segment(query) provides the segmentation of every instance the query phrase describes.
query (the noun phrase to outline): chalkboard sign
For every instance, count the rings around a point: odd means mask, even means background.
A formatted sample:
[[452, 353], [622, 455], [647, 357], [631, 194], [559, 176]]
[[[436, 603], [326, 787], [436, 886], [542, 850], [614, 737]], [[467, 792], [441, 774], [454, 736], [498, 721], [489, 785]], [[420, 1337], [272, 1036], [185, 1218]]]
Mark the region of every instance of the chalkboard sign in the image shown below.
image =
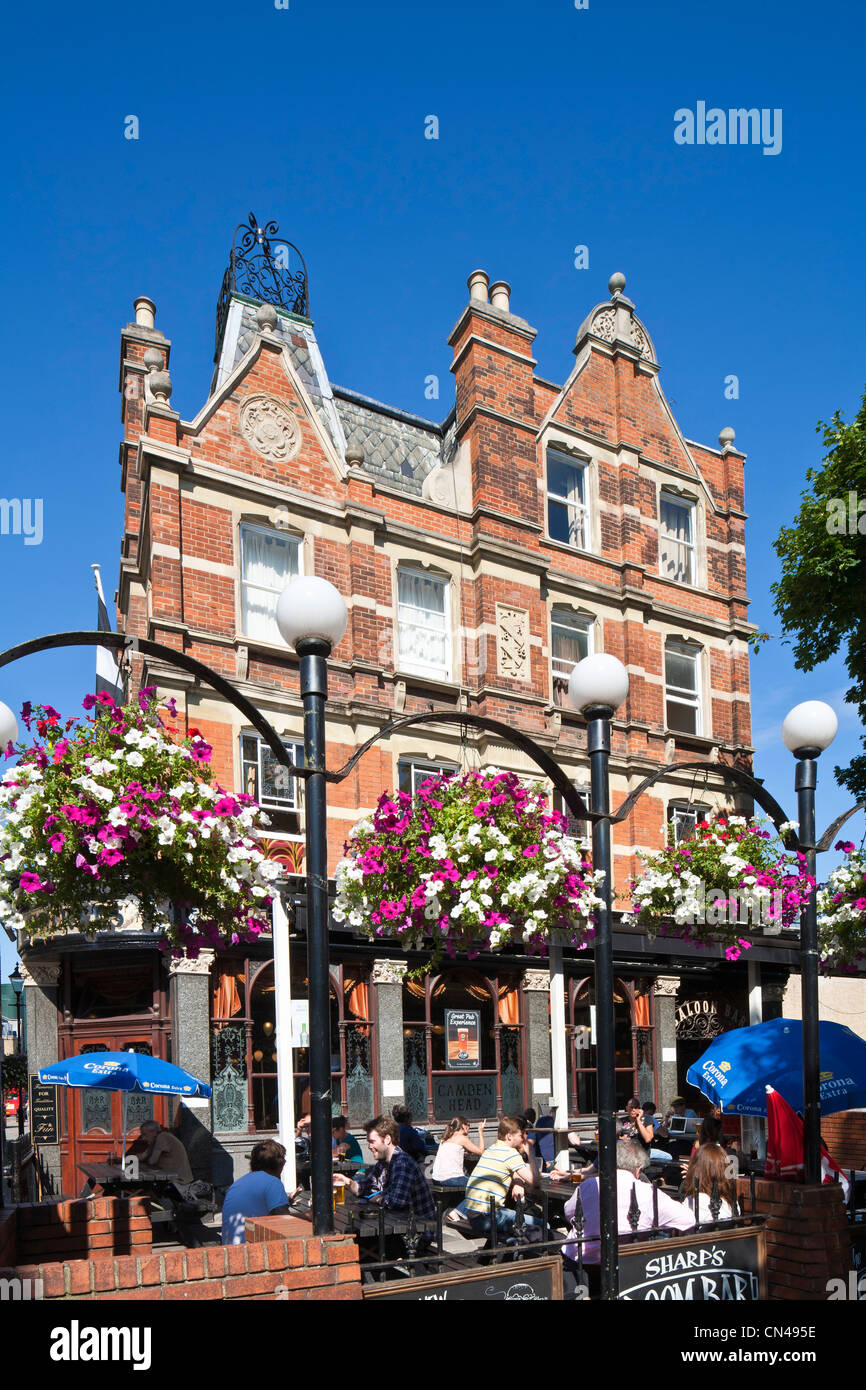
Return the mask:
[[758, 1301], [766, 1298], [765, 1235], [762, 1226], [695, 1235], [619, 1247], [619, 1299], [631, 1301]]
[[363, 1297], [385, 1301], [484, 1301], [490, 1303], [510, 1301], [562, 1301], [562, 1261], [557, 1257], [512, 1263], [507, 1272], [476, 1268], [361, 1288]]
[[457, 1115], [463, 1115], [471, 1119], [494, 1117], [497, 1113], [495, 1075], [452, 1075], [433, 1076], [433, 1101], [434, 1115], [437, 1120], [448, 1120]]
[[30, 1081], [30, 1117], [32, 1142], [35, 1146], [55, 1144], [59, 1142], [57, 1086], [41, 1084], [31, 1076]]

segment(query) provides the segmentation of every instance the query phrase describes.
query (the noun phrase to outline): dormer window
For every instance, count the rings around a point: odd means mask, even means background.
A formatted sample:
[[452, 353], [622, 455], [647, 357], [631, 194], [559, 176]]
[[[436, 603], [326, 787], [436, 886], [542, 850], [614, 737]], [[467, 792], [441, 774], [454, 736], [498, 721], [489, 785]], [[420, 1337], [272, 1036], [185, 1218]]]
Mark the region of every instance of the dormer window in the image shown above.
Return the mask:
[[661, 575], [676, 582], [691, 585], [695, 584], [695, 507], [693, 503], [662, 490], [660, 498], [659, 561]]
[[548, 532], [551, 539], [581, 550], [589, 549], [589, 517], [586, 466], [578, 462], [568, 455], [553, 449], [547, 449], [547, 510]]

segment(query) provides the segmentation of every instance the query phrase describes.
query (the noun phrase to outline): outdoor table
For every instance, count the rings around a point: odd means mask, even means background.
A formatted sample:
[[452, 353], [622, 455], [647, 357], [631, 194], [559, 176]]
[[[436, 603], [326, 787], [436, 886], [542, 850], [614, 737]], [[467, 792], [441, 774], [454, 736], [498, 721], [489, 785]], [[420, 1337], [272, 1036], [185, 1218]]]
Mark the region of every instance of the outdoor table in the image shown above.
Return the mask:
[[175, 1219], [178, 1209], [184, 1198], [175, 1185], [183, 1182], [179, 1174], [158, 1169], [139, 1166], [139, 1175], [135, 1177], [125, 1174], [120, 1166], [106, 1163], [78, 1164], [78, 1169], [88, 1178], [84, 1195], [89, 1195], [98, 1184], [107, 1195], [123, 1195], [124, 1187], [137, 1189], [136, 1195], [152, 1196], [164, 1210], [150, 1211], [151, 1224]]

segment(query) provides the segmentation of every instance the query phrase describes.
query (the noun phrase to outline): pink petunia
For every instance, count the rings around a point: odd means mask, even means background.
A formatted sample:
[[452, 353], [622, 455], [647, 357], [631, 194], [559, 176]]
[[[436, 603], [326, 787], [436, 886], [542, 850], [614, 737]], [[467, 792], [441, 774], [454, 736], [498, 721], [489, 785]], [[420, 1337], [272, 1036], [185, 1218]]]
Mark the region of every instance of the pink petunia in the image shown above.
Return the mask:
[[80, 869], [88, 876], [99, 879], [100, 875], [95, 866], [91, 865], [83, 855], [79, 853], [76, 857], [75, 863], [76, 867]]
[[66, 835], [61, 832], [57, 832], [49, 838], [48, 844], [53, 853], [60, 853], [66, 844]]
[[233, 816], [240, 813], [241, 808], [237, 800], [231, 796], [225, 796], [215, 802], [213, 809], [214, 814], [222, 817]]
[[101, 851], [98, 858], [99, 863], [110, 867], [115, 865], [124, 860], [125, 856], [117, 849], [107, 848]]
[[43, 885], [37, 873], [23, 872], [19, 882], [19, 888], [26, 892], [42, 891]]
[[535, 857], [538, 853], [541, 847], [537, 844], [533, 844], [524, 849], [523, 856], [528, 858]]

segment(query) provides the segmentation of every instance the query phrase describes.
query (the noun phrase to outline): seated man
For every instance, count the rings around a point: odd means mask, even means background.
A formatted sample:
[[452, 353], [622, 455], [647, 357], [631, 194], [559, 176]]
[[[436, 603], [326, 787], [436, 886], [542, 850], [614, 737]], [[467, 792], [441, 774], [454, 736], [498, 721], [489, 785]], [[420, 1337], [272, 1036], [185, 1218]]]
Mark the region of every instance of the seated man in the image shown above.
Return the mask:
[[347, 1121], [345, 1116], [340, 1115], [332, 1120], [333, 1147], [336, 1154], [348, 1160], [362, 1162], [363, 1158], [362, 1151], [357, 1139], [347, 1130]]
[[426, 1155], [426, 1143], [421, 1134], [412, 1124], [412, 1111], [404, 1105], [399, 1105], [392, 1108], [392, 1116], [399, 1129], [399, 1145], [402, 1150], [418, 1162], [423, 1162]]
[[367, 1123], [367, 1141], [375, 1162], [364, 1174], [353, 1180], [341, 1174], [334, 1174], [334, 1184], [348, 1186], [355, 1195], [369, 1197], [387, 1210], [397, 1213], [414, 1212], [417, 1218], [431, 1222], [436, 1218], [431, 1191], [418, 1165], [399, 1145], [399, 1127], [394, 1119], [380, 1115]]
[[[517, 1212], [505, 1206], [507, 1195], [524, 1197], [526, 1187], [533, 1187], [537, 1180], [532, 1166], [529, 1146], [520, 1119], [504, 1116], [499, 1124], [497, 1141], [484, 1151], [468, 1180], [465, 1198], [449, 1217], [449, 1221], [464, 1219], [479, 1233], [490, 1233], [490, 1197], [494, 1200], [496, 1233], [511, 1234]], [[540, 1225], [540, 1219], [527, 1213], [525, 1220], [527, 1225]]]
[[254, 1145], [251, 1155], [250, 1172], [233, 1183], [226, 1194], [222, 1211], [222, 1245], [245, 1244], [245, 1218], [250, 1217], [289, 1214], [290, 1197], [280, 1179], [286, 1158], [286, 1149], [274, 1140], [265, 1140]]
[[[618, 1230], [620, 1237], [633, 1235], [628, 1213], [634, 1192], [639, 1211], [637, 1232], [654, 1229], [653, 1188], [648, 1182], [639, 1181], [640, 1175], [649, 1160], [646, 1150], [634, 1140], [624, 1139], [616, 1144]], [[584, 1216], [583, 1265], [597, 1269], [600, 1259], [599, 1230], [599, 1178], [593, 1177], [585, 1180], [566, 1204], [564, 1210], [566, 1218], [573, 1222], [579, 1194]], [[695, 1215], [682, 1203], [674, 1200], [662, 1192], [658, 1192], [658, 1227], [685, 1231], [695, 1226]], [[563, 1252], [568, 1269], [577, 1262], [578, 1247], [572, 1242], [565, 1244]]]
[[140, 1135], [146, 1146], [140, 1157], [141, 1162], [146, 1166], [177, 1175], [178, 1185], [181, 1189], [190, 1185], [194, 1179], [187, 1153], [181, 1141], [171, 1132], [153, 1120], [147, 1120], [140, 1127]]

